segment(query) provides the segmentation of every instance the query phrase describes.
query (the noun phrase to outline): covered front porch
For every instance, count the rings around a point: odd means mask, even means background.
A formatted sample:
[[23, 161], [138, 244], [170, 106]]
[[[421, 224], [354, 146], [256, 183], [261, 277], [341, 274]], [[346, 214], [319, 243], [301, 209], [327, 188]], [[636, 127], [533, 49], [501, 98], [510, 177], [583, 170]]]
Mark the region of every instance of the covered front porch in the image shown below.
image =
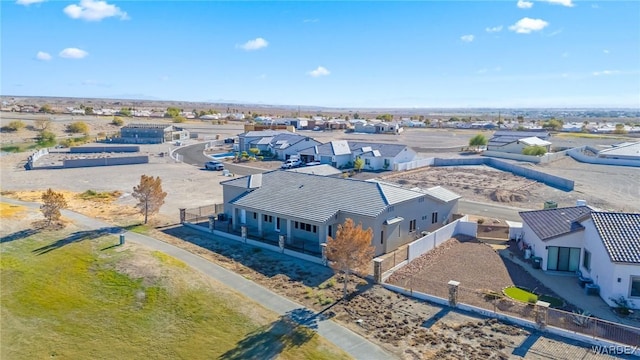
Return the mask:
[[233, 207], [231, 219], [225, 226], [224, 222], [215, 221], [220, 224], [215, 225], [216, 230], [220, 230], [255, 240], [272, 244], [278, 246], [282, 240], [284, 249], [285, 248], [320, 257], [322, 253], [321, 248], [321, 244], [326, 242], [327, 235], [332, 231], [331, 225], [327, 226], [323, 223], [293, 218], [287, 218], [277, 214], [257, 211], [258, 210]]

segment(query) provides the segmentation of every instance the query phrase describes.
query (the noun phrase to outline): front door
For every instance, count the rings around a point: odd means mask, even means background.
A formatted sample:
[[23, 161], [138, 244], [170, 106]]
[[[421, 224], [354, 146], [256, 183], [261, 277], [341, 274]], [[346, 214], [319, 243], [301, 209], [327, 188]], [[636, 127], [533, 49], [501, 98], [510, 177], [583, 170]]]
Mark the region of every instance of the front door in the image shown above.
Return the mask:
[[579, 268], [581, 248], [557, 247], [550, 246], [548, 249], [547, 270], [558, 271], [576, 272]]
[[242, 224], [246, 224], [246, 210], [244, 209], [240, 209], [240, 223]]

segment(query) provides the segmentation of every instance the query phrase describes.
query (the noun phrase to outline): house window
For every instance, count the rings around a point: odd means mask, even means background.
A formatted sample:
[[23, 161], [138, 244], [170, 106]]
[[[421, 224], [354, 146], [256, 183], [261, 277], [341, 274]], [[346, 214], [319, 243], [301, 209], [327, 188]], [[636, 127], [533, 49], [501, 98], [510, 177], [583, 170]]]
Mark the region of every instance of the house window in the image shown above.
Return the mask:
[[582, 264], [584, 268], [590, 271], [591, 270], [590, 266], [591, 258], [591, 253], [587, 250], [585, 248], [583, 258], [583, 264]]
[[389, 206], [388, 208], [388, 212], [393, 212], [394, 210], [394, 206]]
[[384, 231], [381, 231], [381, 236], [380, 240], [381, 238], [380, 243], [383, 244], [384, 244]]
[[300, 224], [296, 221], [295, 220], [294, 225], [295, 229], [298, 229], [299, 225]]
[[387, 167], [391, 164], [390, 163], [389, 159], [384, 159], [384, 166]]
[[264, 214], [263, 217], [263, 221], [268, 222], [273, 222], [273, 217], [270, 215], [268, 215]]
[[431, 218], [432, 224], [434, 223], [437, 223], [438, 221], [438, 214], [437, 212], [433, 212], [432, 215], [432, 220]]
[[416, 231], [416, 220], [414, 219], [409, 222], [409, 232], [413, 232]]
[[257, 219], [257, 213], [254, 212], [253, 215], [253, 219]]
[[315, 225], [313, 225], [313, 233], [317, 233], [317, 226]]
[[422, 197], [418, 199], [419, 204], [420, 203], [423, 203], [425, 201], [425, 197]]
[[366, 165], [370, 165], [370, 159], [365, 159], [365, 163]]
[[422, 219], [423, 221], [427, 219], [427, 215], [425, 215], [421, 217], [421, 221]]
[[630, 297], [640, 297], [640, 276], [631, 276], [630, 284], [631, 283]]

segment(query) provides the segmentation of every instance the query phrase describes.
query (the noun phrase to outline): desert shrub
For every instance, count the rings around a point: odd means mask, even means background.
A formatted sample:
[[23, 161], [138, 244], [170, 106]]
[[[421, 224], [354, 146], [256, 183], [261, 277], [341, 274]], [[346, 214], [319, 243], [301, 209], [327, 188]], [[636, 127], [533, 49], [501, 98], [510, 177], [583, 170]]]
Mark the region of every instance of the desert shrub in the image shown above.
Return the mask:
[[7, 131], [12, 132], [17, 131], [25, 127], [25, 125], [23, 122], [19, 120], [17, 120], [9, 122], [9, 124], [3, 127], [2, 128], [3, 131]]
[[124, 124], [124, 120], [120, 117], [115, 116], [112, 122], [113, 125], [118, 126], [122, 126]]
[[535, 146], [528, 146], [523, 149], [522, 154], [532, 156], [541, 156], [545, 154], [546, 154], [546, 148], [537, 145]]
[[482, 218], [481, 218], [477, 220], [478, 225], [479, 224], [483, 224], [484, 223], [484, 219]]
[[178, 116], [174, 117], [172, 121], [174, 122], [172, 123], [182, 123], [186, 122], [186, 118], [185, 118], [181, 116]]
[[89, 133], [89, 129], [88, 125], [84, 122], [80, 121], [69, 124], [67, 127], [68, 131], [72, 133], [80, 133], [87, 134]]

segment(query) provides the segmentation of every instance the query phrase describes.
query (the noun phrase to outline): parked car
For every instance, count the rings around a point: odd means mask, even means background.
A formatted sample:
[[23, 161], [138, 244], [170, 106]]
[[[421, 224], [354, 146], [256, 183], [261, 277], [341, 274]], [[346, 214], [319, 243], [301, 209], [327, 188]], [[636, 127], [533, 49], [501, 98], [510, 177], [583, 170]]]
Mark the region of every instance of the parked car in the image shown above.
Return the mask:
[[302, 161], [299, 159], [288, 159], [282, 164], [281, 168], [284, 169], [289, 169], [299, 167], [303, 165]]
[[224, 170], [224, 164], [218, 161], [210, 161], [205, 163], [205, 169], [210, 170], [215, 170], [219, 171]]

